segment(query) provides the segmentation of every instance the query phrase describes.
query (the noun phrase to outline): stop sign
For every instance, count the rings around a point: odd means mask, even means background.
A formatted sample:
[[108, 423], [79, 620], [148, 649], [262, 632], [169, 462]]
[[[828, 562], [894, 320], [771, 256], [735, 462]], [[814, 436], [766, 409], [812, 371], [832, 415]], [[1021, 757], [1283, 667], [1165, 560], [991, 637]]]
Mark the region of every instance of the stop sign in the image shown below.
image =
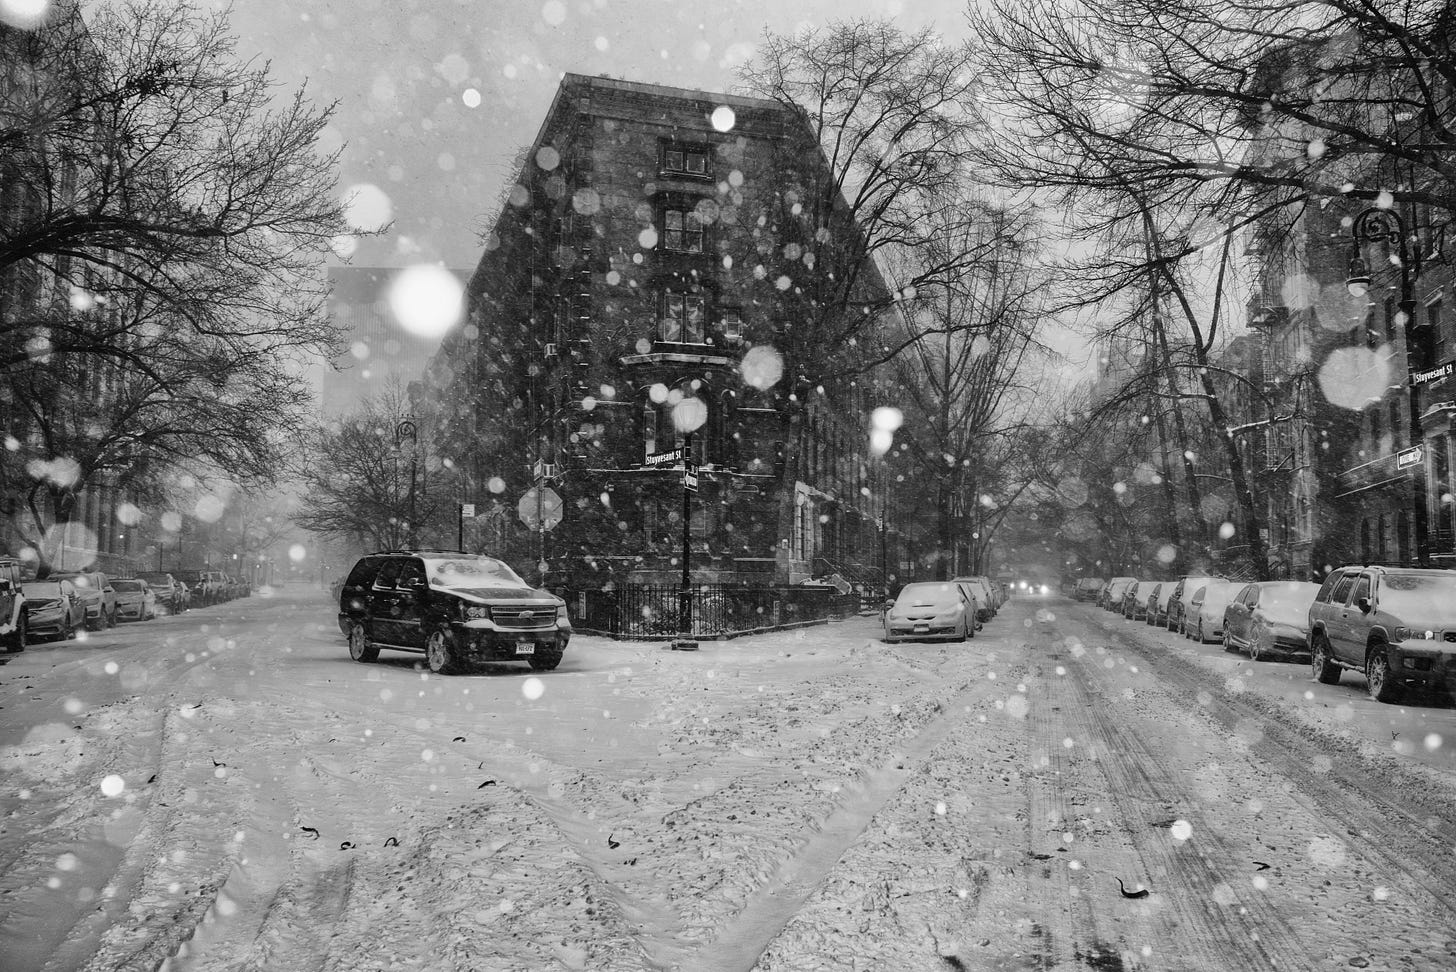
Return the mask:
[[551, 487], [532, 487], [522, 496], [517, 505], [518, 515], [522, 522], [530, 529], [550, 530], [562, 520], [563, 500]]

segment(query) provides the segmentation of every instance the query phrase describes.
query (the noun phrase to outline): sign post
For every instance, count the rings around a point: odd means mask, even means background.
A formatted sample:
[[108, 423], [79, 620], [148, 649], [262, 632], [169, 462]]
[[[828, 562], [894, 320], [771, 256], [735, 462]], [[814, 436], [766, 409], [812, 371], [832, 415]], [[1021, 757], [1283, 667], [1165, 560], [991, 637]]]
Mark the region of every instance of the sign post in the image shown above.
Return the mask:
[[538, 570], [544, 583], [545, 566], [544, 547], [544, 534], [561, 522], [564, 504], [559, 494], [553, 489], [543, 484], [531, 487], [521, 497], [517, 505], [518, 518], [530, 529], [538, 533]]
[[463, 537], [465, 520], [468, 518], [474, 519], [475, 515], [475, 504], [470, 504], [462, 503], [459, 508], [458, 527], [458, 535], [457, 548], [463, 552], [464, 548]]
[[690, 575], [691, 539], [691, 497], [697, 486], [696, 467], [690, 463], [692, 432], [686, 432], [683, 449], [675, 450], [682, 473], [682, 548], [681, 552], [682, 572], [679, 602], [679, 636], [670, 644], [673, 650], [697, 650], [699, 646], [693, 635], [691, 579]]

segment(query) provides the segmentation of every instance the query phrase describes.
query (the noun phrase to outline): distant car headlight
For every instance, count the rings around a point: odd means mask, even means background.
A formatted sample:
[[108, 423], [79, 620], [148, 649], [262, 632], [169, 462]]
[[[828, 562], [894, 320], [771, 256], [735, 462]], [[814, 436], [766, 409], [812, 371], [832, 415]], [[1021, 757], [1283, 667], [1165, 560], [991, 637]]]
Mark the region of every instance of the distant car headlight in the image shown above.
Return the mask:
[[1041, 594], [1045, 594], [1049, 593], [1049, 586], [1045, 584], [1042, 584], [1039, 589]]

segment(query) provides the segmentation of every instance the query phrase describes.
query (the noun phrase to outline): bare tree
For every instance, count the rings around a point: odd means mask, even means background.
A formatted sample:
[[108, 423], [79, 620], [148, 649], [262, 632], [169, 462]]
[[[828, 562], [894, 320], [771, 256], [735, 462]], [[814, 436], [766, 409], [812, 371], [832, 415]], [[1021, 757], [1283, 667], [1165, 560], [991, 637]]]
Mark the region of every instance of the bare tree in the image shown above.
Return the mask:
[[453, 533], [456, 486], [451, 478], [429, 474], [431, 462], [420, 450], [434, 439], [432, 428], [401, 428], [403, 422], [416, 422], [416, 415], [403, 391], [395, 386], [375, 398], [366, 399], [357, 411], [337, 422], [316, 427], [307, 434], [297, 467], [301, 497], [292, 521], [316, 535], [360, 549], [400, 548], [410, 539], [428, 541], [430, 535]]
[[[748, 92], [786, 104], [802, 122], [807, 141], [786, 147], [777, 172], [756, 177], [759, 183], [778, 186], [772, 208], [762, 215], [765, 235], [776, 242], [766, 248], [765, 277], [777, 285], [775, 301], [794, 327], [775, 337], [785, 376], [776, 392], [785, 423], [778, 536], [792, 535], [796, 480], [803, 478], [799, 443], [810, 398], [826, 395], [841, 413], [852, 414], [866, 402], [865, 388], [849, 381], [872, 370], [919, 340], [903, 332], [898, 321], [906, 301], [938, 287], [950, 287], [1004, 242], [1001, 236], [943, 230], [975, 224], [976, 213], [963, 204], [974, 116], [966, 110], [975, 75], [966, 51], [945, 45], [927, 29], [910, 35], [884, 22], [858, 21], [786, 36], [769, 35], [741, 75]], [[883, 275], [891, 259], [905, 272], [890, 286]]]

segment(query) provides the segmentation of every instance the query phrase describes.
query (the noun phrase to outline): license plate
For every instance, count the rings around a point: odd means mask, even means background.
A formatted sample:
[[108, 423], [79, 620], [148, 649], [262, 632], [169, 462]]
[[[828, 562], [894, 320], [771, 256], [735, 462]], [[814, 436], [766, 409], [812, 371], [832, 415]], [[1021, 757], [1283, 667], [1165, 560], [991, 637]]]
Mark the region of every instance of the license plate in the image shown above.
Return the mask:
[[916, 624], [914, 627], [914, 633], [929, 633], [929, 624]]
[[533, 655], [535, 646], [533, 642], [521, 642], [516, 644], [515, 655]]

